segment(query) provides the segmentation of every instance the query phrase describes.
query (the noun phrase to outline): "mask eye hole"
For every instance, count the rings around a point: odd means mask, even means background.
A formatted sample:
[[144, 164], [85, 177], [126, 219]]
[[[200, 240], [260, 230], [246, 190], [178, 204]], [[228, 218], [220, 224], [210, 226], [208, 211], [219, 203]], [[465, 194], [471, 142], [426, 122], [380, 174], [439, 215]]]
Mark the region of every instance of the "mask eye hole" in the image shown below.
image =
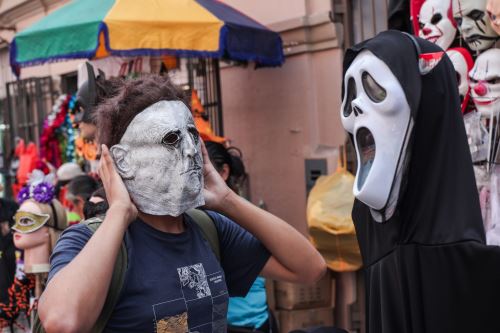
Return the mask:
[[162, 140], [162, 144], [169, 146], [173, 146], [177, 145], [180, 140], [180, 137], [178, 132], [169, 132], [164, 136]]
[[442, 19], [442, 15], [439, 13], [437, 13], [433, 15], [431, 19], [430, 23], [434, 25], [438, 24], [441, 20]]
[[363, 87], [366, 93], [371, 100], [376, 103], [382, 102], [386, 97], [387, 95], [386, 90], [379, 85], [368, 72], [363, 72], [362, 77], [362, 81]]
[[472, 10], [467, 16], [473, 20], [476, 21], [482, 20], [485, 14], [484, 12], [476, 9], [477, 10]]
[[355, 99], [357, 94], [356, 89], [356, 85], [354, 80], [351, 76], [348, 81], [347, 88], [346, 99], [343, 112], [344, 117], [349, 117], [353, 111], [352, 108], [351, 102]]
[[497, 78], [493, 78], [486, 81], [490, 84], [496, 84], [500, 83], [500, 77], [495, 77]]
[[31, 218], [25, 217], [21, 217], [19, 220], [19, 225], [24, 226], [22, 227], [27, 227], [31, 226], [35, 224], [35, 220], [34, 222]]

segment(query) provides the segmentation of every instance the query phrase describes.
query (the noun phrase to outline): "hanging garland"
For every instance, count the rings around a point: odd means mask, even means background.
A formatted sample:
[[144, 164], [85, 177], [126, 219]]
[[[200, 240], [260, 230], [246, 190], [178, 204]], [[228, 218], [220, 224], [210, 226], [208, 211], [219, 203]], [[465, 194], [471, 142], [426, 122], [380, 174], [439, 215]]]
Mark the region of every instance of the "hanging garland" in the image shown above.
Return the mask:
[[8, 303], [0, 303], [0, 330], [1, 330], [12, 325], [17, 326], [24, 331], [26, 329], [15, 322], [21, 312], [25, 312], [28, 318], [32, 309], [30, 306], [30, 297], [33, 293], [35, 288], [35, 275], [25, 275], [23, 274], [19, 277], [16, 276], [12, 285], [8, 290]]
[[42, 134], [40, 138], [40, 155], [41, 159], [46, 161], [57, 167], [66, 162], [76, 162], [75, 141], [75, 132], [72, 115], [75, 107], [75, 96], [65, 95], [61, 95], [56, 101], [53, 107], [52, 111], [44, 122], [44, 126]]

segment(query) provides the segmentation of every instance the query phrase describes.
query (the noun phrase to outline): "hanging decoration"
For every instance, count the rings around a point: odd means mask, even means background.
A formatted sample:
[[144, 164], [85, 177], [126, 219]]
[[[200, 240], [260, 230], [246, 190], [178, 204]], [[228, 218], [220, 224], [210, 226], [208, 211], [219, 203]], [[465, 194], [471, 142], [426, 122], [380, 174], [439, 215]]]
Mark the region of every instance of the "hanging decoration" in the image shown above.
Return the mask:
[[494, 17], [487, 10], [487, 0], [411, 0], [411, 17], [415, 34], [436, 44], [446, 51], [455, 68], [467, 136], [476, 175], [476, 183], [480, 196], [480, 200], [488, 244], [500, 245], [500, 214], [497, 209], [500, 205], [500, 188], [499, 183], [500, 165], [500, 52], [499, 43], [500, 37], [495, 29]]
[[220, 143], [223, 143], [227, 141], [227, 139], [223, 137], [218, 136], [214, 133], [209, 121], [209, 117], [203, 106], [200, 98], [195, 88], [194, 90], [193, 88], [191, 98], [191, 106], [192, 114], [194, 119], [195, 125], [199, 133], [201, 138], [205, 141], [212, 141]]
[[73, 122], [73, 117], [75, 105], [75, 97], [68, 95], [61, 95], [56, 101], [50, 113], [44, 123], [43, 131], [40, 140], [40, 157], [57, 168], [65, 162], [76, 162], [77, 157], [76, 152], [75, 140], [76, 140], [75, 126]]

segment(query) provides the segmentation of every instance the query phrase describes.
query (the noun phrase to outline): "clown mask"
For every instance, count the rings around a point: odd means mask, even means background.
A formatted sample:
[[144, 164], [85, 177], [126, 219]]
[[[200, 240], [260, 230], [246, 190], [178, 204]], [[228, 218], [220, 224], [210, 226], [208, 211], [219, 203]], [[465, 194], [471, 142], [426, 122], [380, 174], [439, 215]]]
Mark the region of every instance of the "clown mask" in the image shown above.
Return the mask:
[[486, 12], [486, 0], [453, 0], [453, 15], [457, 24], [463, 39], [472, 50], [479, 51], [485, 50], [491, 47], [498, 38], [498, 34], [493, 30], [490, 23], [490, 19]]
[[471, 56], [466, 49], [462, 48], [454, 48], [448, 50], [447, 54], [451, 61], [455, 70], [456, 74], [459, 94], [462, 105], [462, 112], [465, 112], [469, 99], [469, 83], [468, 72], [472, 69], [473, 61]]
[[[342, 122], [345, 129], [352, 134], [357, 153], [358, 167], [353, 191], [356, 198], [371, 208], [374, 219], [379, 222], [391, 217], [394, 212], [399, 195], [404, 163], [406, 159], [406, 147], [413, 123], [409, 105], [401, 85], [387, 65], [367, 49], [358, 54], [346, 72], [345, 77], [345, 94], [343, 100], [341, 114]], [[384, 210], [384, 218], [378, 211]]]
[[451, 3], [447, 0], [426, 0], [422, 6], [419, 15], [419, 37], [423, 38], [438, 45], [444, 50], [448, 49], [455, 37], [456, 33], [456, 27], [451, 14]]
[[137, 115], [129, 125], [119, 143], [110, 148], [118, 172], [122, 178], [135, 204], [141, 212], [153, 215], [161, 215], [178, 216], [189, 209], [203, 205], [204, 201], [202, 192], [203, 186], [201, 143], [189, 109], [181, 101], [160, 101], [150, 106]]
[[481, 54], [476, 60], [475, 64], [469, 75], [471, 83], [471, 96], [478, 111], [485, 117], [496, 116], [500, 111], [500, 49], [490, 49]]

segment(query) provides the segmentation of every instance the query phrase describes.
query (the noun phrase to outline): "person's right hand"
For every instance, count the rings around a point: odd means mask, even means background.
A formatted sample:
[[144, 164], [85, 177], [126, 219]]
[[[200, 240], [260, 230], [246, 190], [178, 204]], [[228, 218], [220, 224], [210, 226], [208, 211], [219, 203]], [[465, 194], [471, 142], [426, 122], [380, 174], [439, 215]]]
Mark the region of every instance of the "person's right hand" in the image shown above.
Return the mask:
[[136, 219], [138, 213], [136, 207], [133, 203], [123, 181], [115, 168], [114, 162], [106, 145], [102, 145], [100, 163], [98, 172], [102, 182], [110, 209], [116, 209], [124, 213], [125, 221], [128, 225]]

